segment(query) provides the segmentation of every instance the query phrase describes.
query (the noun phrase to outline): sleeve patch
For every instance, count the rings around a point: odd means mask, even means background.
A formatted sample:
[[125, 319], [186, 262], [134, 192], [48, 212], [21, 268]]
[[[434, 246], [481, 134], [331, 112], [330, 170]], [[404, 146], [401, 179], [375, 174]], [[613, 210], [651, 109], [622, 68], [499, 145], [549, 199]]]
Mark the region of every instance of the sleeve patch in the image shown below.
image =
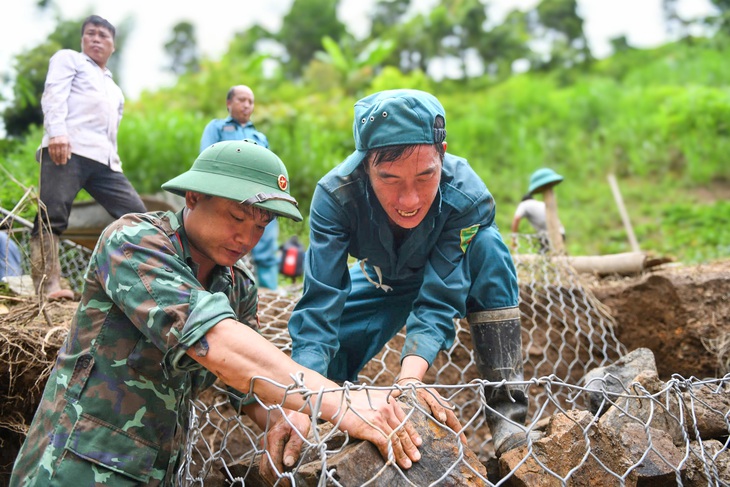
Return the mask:
[[471, 241], [476, 234], [479, 229], [480, 225], [477, 224], [470, 227], [465, 228], [460, 231], [460, 247], [463, 253], [465, 253], [468, 246]]

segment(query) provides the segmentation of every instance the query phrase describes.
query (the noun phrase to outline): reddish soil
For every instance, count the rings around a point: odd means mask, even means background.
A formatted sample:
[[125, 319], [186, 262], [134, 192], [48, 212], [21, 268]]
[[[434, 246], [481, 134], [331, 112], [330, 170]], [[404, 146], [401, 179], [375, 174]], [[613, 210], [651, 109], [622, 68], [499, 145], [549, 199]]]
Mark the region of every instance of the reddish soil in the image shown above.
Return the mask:
[[638, 277], [606, 279], [593, 282], [592, 289], [596, 297], [608, 307], [617, 324], [616, 334], [619, 340], [630, 350], [645, 346], [653, 351], [660, 376], [664, 381], [676, 373], [685, 378], [721, 377], [729, 372], [730, 360], [730, 260], [695, 266], [667, 266]]

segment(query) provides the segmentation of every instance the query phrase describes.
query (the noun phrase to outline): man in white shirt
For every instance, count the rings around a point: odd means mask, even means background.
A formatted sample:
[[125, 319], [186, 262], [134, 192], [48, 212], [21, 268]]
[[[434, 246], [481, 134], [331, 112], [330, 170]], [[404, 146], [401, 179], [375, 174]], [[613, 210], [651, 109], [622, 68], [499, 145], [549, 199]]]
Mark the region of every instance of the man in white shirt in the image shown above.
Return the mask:
[[122, 172], [122, 166], [117, 150], [117, 135], [123, 112], [124, 96], [106, 65], [114, 50], [115, 27], [105, 19], [91, 14], [82, 24], [81, 52], [63, 48], [51, 57], [41, 103], [44, 115], [44, 137], [35, 157], [41, 165], [39, 189], [41, 202], [45, 208], [40, 209], [35, 219], [31, 242], [31, 273], [37, 294], [50, 299], [73, 299], [73, 291], [61, 287], [58, 253], [59, 237], [67, 227], [73, 200], [81, 189], [85, 190], [116, 219], [127, 213], [146, 211], [144, 203]]
[[[514, 250], [517, 246], [516, 234], [518, 233], [520, 223], [523, 218], [527, 219], [537, 234], [540, 253], [546, 252], [549, 247], [548, 238], [546, 214], [546, 207], [544, 201], [535, 200], [530, 192], [522, 198], [520, 203], [517, 207], [512, 221], [511, 230], [513, 235], [512, 244]], [[565, 231], [563, 225], [560, 223], [560, 233], [564, 241], [565, 238]]]

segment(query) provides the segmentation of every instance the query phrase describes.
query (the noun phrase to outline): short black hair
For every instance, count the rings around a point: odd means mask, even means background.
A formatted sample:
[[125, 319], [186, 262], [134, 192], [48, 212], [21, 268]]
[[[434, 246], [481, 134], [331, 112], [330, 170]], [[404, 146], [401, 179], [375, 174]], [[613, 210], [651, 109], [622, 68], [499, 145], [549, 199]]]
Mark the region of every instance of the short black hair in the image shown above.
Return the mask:
[[107, 20], [97, 15], [91, 15], [85, 19], [81, 27], [81, 35], [83, 36], [86, 26], [90, 24], [98, 27], [102, 27], [106, 29], [111, 33], [112, 39], [116, 39], [115, 38], [116, 31], [114, 26]]

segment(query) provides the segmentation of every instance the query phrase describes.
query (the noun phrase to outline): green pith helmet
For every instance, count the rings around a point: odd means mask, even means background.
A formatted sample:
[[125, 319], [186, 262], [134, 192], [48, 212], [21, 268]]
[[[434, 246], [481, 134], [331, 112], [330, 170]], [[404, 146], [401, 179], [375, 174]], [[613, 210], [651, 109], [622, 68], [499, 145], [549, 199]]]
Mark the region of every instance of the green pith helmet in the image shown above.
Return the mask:
[[184, 197], [186, 190], [226, 198], [260, 207], [278, 215], [290, 218], [301, 223], [302, 217], [295, 199], [290, 195], [289, 182], [286, 167], [276, 154], [250, 140], [216, 142], [201, 152], [189, 170], [161, 185], [164, 190]]
[[542, 168], [535, 171], [530, 178], [530, 183], [528, 191], [529, 194], [539, 193], [549, 188], [558, 184], [563, 181], [563, 177], [558, 174], [553, 170], [548, 168]]

